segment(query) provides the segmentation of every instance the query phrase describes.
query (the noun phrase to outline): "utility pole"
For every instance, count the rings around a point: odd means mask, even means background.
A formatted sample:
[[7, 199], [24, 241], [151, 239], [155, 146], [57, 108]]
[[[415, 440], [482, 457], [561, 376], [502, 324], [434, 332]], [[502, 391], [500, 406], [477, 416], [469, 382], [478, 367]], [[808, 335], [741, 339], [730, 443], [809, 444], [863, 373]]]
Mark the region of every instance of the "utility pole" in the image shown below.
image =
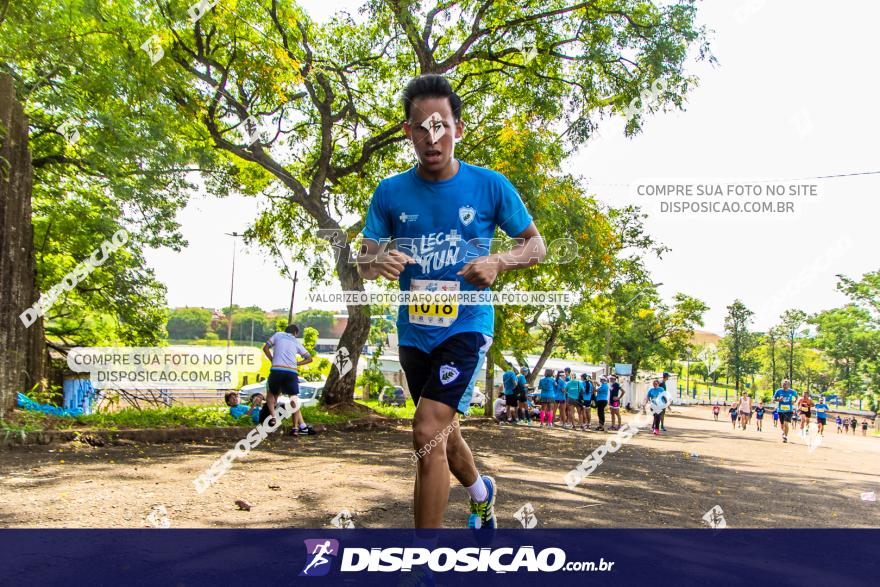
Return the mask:
[[295, 271], [292, 280], [293, 284], [292, 289], [290, 304], [288, 316], [288, 325], [293, 324], [293, 315], [294, 301], [296, 286], [298, 279], [298, 271]]
[[229, 311], [227, 317], [228, 322], [227, 327], [227, 347], [229, 347], [231, 343], [232, 325], [233, 303], [234, 275], [235, 262], [236, 244], [235, 238], [242, 235], [239, 233], [234, 232], [225, 234], [233, 237], [232, 268], [231, 275], [230, 290]]

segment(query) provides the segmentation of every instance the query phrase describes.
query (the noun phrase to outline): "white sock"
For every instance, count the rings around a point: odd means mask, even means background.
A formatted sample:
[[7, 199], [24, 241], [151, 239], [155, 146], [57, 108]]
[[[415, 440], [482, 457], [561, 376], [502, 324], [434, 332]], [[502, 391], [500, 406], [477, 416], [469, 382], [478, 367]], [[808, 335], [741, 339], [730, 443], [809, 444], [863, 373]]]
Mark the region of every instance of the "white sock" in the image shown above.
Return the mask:
[[478, 475], [477, 481], [473, 485], [466, 488], [470, 496], [475, 502], [480, 503], [486, 501], [488, 498], [488, 490], [484, 481], [481, 476]]

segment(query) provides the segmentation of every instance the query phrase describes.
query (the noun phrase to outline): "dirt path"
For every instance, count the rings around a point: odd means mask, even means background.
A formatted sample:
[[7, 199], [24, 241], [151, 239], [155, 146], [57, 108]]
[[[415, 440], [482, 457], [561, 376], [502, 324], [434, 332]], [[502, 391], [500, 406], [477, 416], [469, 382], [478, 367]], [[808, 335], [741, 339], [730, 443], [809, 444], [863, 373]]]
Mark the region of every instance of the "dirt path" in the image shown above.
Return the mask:
[[[708, 409], [685, 408], [666, 418], [670, 432], [660, 438], [641, 433], [615, 453], [606, 456], [602, 465], [573, 491], [565, 484], [563, 476], [608, 437], [609, 433], [588, 433], [486, 424], [463, 428], [481, 471], [493, 475], [499, 484], [498, 514], [501, 527], [520, 527], [513, 514], [528, 501], [534, 508], [539, 527], [698, 527], [707, 510], [720, 504], [729, 527], [880, 527], [880, 503], [860, 500], [860, 492], [880, 491], [880, 438], [838, 435], [832, 424], [820, 446], [811, 452], [804, 439], [792, 434], [792, 442], [784, 445], [769, 419], [764, 433], [733, 431], [728, 421], [714, 422]], [[357, 527], [410, 527], [413, 471], [409, 452], [410, 434], [406, 426], [395, 429], [328, 433], [314, 437], [270, 439], [233, 467], [217, 484], [198, 495], [191, 481], [232, 445], [226, 444], [133, 445], [95, 448], [77, 442], [53, 447], [37, 446], [0, 451], [0, 527], [146, 527], [152, 506], [164, 505], [171, 527], [326, 527], [341, 509], [349, 510]], [[454, 482], [446, 518], [448, 526], [461, 527], [467, 515], [466, 492]], [[239, 511], [233, 501], [242, 498], [254, 505], [251, 512]]]

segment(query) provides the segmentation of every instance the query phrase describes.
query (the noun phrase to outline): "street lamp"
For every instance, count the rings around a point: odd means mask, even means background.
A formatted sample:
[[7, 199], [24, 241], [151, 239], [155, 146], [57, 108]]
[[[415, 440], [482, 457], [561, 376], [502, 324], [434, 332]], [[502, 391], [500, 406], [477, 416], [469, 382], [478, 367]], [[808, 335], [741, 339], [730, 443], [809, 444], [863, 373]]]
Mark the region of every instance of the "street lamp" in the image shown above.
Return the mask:
[[227, 320], [228, 318], [227, 331], [227, 347], [229, 347], [231, 343], [232, 325], [233, 303], [234, 274], [235, 264], [236, 243], [235, 238], [244, 235], [241, 233], [234, 232], [225, 234], [233, 237], [232, 264], [230, 288], [229, 310]]

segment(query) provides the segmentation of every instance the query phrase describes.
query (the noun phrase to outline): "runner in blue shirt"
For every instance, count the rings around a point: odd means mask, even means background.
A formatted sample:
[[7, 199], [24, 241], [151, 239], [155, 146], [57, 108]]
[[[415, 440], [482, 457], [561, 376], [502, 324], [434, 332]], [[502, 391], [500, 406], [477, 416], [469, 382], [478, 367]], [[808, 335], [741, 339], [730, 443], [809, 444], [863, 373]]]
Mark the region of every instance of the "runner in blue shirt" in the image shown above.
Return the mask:
[[762, 432], [762, 423], [764, 415], [765, 409], [762, 402], [763, 401], [759, 401], [755, 409], [755, 414], [757, 427], [757, 431]]
[[585, 432], [590, 432], [590, 426], [592, 418], [592, 411], [593, 393], [596, 388], [596, 384], [584, 373], [581, 377], [584, 384], [584, 418], [582, 427]]
[[507, 422], [511, 424], [515, 423], [516, 415], [517, 401], [515, 392], [517, 384], [517, 375], [510, 365], [508, 370], [504, 372], [502, 377], [505, 403], [507, 411]]
[[574, 430], [574, 417], [576, 410], [579, 406], [579, 401], [581, 394], [581, 383], [574, 375], [567, 382], [565, 387], [566, 399], [566, 413], [567, 427]]
[[827, 419], [827, 415], [829, 408], [825, 401], [824, 396], [820, 396], [819, 402], [814, 405], [816, 413], [818, 432], [819, 435], [823, 435], [824, 429]]
[[610, 391], [606, 376], [600, 376], [600, 384], [596, 392], [596, 401], [599, 424], [596, 429], [598, 431], [604, 431], [605, 417], [605, 409], [607, 405]]
[[790, 381], [786, 378], [782, 383], [782, 387], [775, 392], [773, 399], [777, 402], [777, 406], [776, 410], [779, 415], [779, 419], [781, 423], [783, 443], [787, 443], [788, 437], [789, 425], [792, 420], [795, 399], [798, 397], [798, 393], [790, 388]]
[[[399, 282], [401, 290], [453, 292], [482, 290], [492, 286], [499, 272], [527, 267], [543, 260], [546, 248], [516, 189], [502, 174], [459, 161], [454, 155], [456, 140], [462, 136], [461, 100], [444, 77], [430, 73], [413, 79], [403, 92], [404, 130], [419, 164], [404, 173], [384, 179], [375, 190], [366, 217], [358, 265], [360, 276], [371, 281], [380, 277]], [[399, 358], [417, 407], [413, 423], [413, 443], [420, 448], [441, 437], [440, 445], [417, 461], [414, 502], [415, 527], [441, 527], [449, 493], [449, 471], [467, 488], [470, 498], [469, 528], [495, 528], [495, 482], [491, 477], [479, 475], [472, 455], [457, 426], [458, 414], [467, 413], [475, 382], [493, 337], [494, 315], [492, 305], [420, 304], [398, 308]], [[490, 253], [489, 248], [497, 227], [518, 240], [516, 246], [508, 252]]]
[[563, 371], [557, 371], [556, 378], [556, 387], [554, 395], [555, 405], [555, 411], [558, 415], [559, 424], [564, 427], [565, 425], [565, 391], [566, 379]]
[[[668, 402], [667, 398], [660, 397], [667, 391], [661, 385], [659, 380], [653, 379], [652, 386], [647, 393], [647, 403], [650, 404], [650, 410], [653, 414], [652, 432], [655, 436], [661, 433], [660, 427], [663, 413]], [[646, 410], [649, 408], [646, 404]]]
[[544, 376], [539, 382], [539, 389], [540, 393], [539, 398], [541, 406], [540, 425], [550, 427], [552, 426], [555, 407], [555, 403], [556, 381], [553, 377], [553, 369], [545, 369]]
[[840, 415], [839, 414], [836, 418], [837, 429], [838, 435], [841, 431], [842, 423], [842, 419]]

